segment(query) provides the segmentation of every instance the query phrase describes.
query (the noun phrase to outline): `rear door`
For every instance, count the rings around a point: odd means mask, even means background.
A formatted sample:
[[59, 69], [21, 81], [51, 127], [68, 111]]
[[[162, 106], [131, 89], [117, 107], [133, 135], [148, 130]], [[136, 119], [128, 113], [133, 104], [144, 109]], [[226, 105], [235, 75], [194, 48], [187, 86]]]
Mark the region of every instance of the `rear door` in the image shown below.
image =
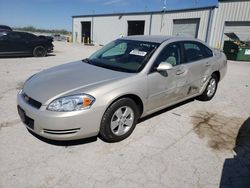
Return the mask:
[[[148, 101], [147, 110], [148, 112], [155, 111], [160, 108], [169, 105], [174, 102], [183, 97], [183, 90], [185, 87], [187, 79], [187, 74], [186, 65], [182, 65], [182, 57], [183, 57], [180, 43], [172, 43], [167, 45], [161, 52], [155, 62], [151, 70], [148, 75]], [[162, 73], [155, 70], [161, 62], [166, 62], [173, 65], [172, 69]]]
[[205, 58], [204, 55], [204, 53], [200, 43], [195, 41], [185, 41], [181, 43], [183, 47], [185, 60], [184, 61], [187, 67], [188, 72], [187, 75], [187, 82], [185, 90], [186, 90], [186, 95], [189, 96], [199, 93], [200, 89], [202, 85], [202, 74], [207, 63], [208, 63]]
[[31, 53], [32, 53], [34, 48], [36, 47], [37, 41], [37, 36], [34, 35], [29, 33], [21, 33], [21, 37], [24, 47], [23, 45], [23, 50], [28, 53], [28, 52]]
[[26, 51], [27, 51], [26, 48], [25, 43], [20, 33], [16, 32], [11, 32], [6, 36], [8, 36], [8, 40], [9, 52], [18, 53], [22, 53]]

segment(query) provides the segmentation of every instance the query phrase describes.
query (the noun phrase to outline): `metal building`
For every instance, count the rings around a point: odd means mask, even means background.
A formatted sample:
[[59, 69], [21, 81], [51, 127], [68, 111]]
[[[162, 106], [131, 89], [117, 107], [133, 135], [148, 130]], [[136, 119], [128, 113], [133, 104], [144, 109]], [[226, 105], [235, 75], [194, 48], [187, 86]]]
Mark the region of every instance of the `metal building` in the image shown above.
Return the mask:
[[92, 43], [102, 45], [104, 45], [113, 40], [122, 36], [133, 35], [173, 35], [190, 36], [195, 37], [207, 42], [212, 47], [222, 48], [223, 42], [226, 38], [224, 33], [229, 32], [235, 32], [240, 38], [245, 40], [250, 39], [250, 0], [219, 0], [218, 6], [207, 7], [179, 10], [173, 10], [149, 12], [102, 14], [84, 15], [72, 16], [73, 41], [75, 42]]

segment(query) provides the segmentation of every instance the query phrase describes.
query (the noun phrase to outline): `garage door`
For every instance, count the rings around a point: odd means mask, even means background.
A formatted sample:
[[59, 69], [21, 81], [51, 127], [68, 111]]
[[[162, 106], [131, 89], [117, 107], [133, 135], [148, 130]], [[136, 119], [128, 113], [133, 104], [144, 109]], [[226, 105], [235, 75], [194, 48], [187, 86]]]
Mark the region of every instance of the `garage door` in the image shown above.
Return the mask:
[[[234, 32], [240, 39], [240, 40], [245, 41], [250, 41], [250, 22], [226, 22], [225, 26], [224, 33], [230, 33]], [[229, 40], [229, 39], [225, 34], [224, 36], [224, 40]]]
[[200, 19], [178, 19], [173, 21], [173, 35], [176, 36], [187, 36], [197, 38], [198, 34], [199, 26]]

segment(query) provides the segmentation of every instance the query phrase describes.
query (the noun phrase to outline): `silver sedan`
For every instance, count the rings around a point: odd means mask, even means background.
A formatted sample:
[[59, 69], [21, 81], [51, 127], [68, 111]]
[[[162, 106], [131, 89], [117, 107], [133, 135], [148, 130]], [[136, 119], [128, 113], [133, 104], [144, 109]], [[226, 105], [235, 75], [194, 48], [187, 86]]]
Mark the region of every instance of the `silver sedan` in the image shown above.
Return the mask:
[[188, 99], [196, 97], [201, 100], [206, 101], [212, 99], [216, 92], [218, 83], [225, 75], [227, 66], [227, 61], [225, 55], [218, 50], [211, 49], [203, 42], [195, 39], [163, 36], [131, 36], [113, 41], [86, 59], [71, 63], [58, 66], [41, 72], [30, 77], [25, 83], [23, 88], [17, 96], [18, 110], [21, 119], [29, 130], [43, 137], [56, 140], [72, 140], [95, 136], [99, 134], [108, 142], [118, 142], [128, 137], [133, 131], [139, 118], [146, 116], [152, 113]]

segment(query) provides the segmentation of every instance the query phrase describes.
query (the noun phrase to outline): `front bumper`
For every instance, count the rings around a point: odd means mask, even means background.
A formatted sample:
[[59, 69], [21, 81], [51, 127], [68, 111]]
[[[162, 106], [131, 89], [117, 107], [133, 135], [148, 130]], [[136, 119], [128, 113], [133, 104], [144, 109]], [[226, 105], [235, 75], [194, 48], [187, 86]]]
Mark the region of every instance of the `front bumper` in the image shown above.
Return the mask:
[[48, 48], [47, 51], [48, 53], [52, 53], [54, 50], [53, 46], [52, 46]]
[[[37, 109], [26, 102], [22, 94], [17, 94], [17, 104], [19, 109], [24, 112], [21, 116], [26, 116], [21, 118], [28, 129], [36, 134], [49, 139], [56, 140], [73, 140], [85, 138], [95, 136], [99, 133], [101, 119], [104, 112], [104, 109], [100, 107], [92, 108], [93, 106], [89, 109], [79, 111], [69, 112], [54, 112], [46, 110], [46, 106], [41, 106], [40, 109]], [[21, 114], [19, 110], [19, 115]]]

